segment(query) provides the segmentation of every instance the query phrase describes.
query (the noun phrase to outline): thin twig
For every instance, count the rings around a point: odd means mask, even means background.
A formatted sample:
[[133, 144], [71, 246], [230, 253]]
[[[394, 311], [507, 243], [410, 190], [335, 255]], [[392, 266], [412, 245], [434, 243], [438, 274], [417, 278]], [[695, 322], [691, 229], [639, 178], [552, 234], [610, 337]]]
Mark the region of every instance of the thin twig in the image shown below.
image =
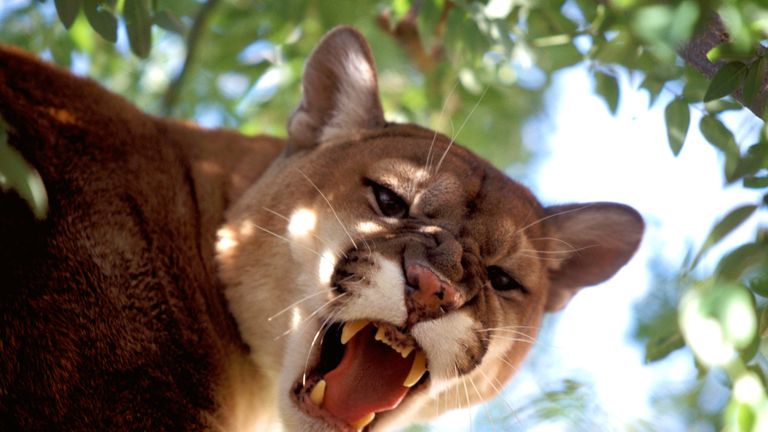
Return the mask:
[[165, 115], [171, 115], [180, 94], [185, 81], [196, 59], [198, 48], [212, 11], [218, 6], [221, 0], [208, 0], [202, 4], [196, 15], [192, 26], [188, 34], [186, 43], [187, 51], [185, 59], [182, 68], [176, 77], [169, 85], [163, 98], [163, 111]]

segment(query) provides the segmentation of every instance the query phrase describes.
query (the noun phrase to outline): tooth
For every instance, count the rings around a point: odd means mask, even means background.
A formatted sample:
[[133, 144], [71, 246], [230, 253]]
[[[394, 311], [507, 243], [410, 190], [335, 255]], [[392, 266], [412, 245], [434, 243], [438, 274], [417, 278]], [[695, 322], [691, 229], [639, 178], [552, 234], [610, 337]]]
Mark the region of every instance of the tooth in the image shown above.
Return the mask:
[[388, 338], [386, 336], [386, 332], [384, 328], [385, 327], [378, 327], [378, 328], [377, 332], [375, 336], [375, 340], [378, 340], [388, 345], [392, 345], [388, 342]]
[[403, 358], [407, 358], [409, 354], [413, 351], [415, 347], [414, 346], [411, 346], [403, 348], [402, 349], [400, 352]]
[[356, 334], [371, 322], [368, 320], [360, 319], [362, 320], [355, 320], [346, 322], [343, 328], [341, 338], [341, 343], [345, 344]]
[[412, 364], [411, 369], [408, 375], [403, 382], [403, 386], [407, 387], [411, 387], [419, 381], [426, 371], [426, 357], [423, 351], [420, 350], [416, 352], [415, 357]]
[[362, 429], [373, 421], [375, 417], [375, 413], [371, 412], [371, 413], [351, 424], [351, 426], [355, 429]]
[[320, 380], [313, 388], [310, 394], [310, 399], [316, 406], [320, 407], [323, 403], [325, 394], [326, 386], [326, 380]]

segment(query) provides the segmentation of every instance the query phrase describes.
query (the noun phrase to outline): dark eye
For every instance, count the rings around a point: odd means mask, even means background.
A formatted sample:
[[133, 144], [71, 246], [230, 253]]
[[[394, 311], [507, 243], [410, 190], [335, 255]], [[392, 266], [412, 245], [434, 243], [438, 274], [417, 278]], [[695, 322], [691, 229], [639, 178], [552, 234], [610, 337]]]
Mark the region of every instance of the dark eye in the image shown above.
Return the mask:
[[527, 291], [523, 285], [517, 280], [505, 272], [500, 268], [496, 266], [490, 266], [487, 270], [489, 280], [495, 290], [500, 291], [505, 291], [518, 290], [526, 293]]
[[381, 185], [371, 182], [370, 184], [378, 207], [382, 215], [389, 217], [402, 218], [407, 215], [408, 207], [404, 200], [393, 191]]

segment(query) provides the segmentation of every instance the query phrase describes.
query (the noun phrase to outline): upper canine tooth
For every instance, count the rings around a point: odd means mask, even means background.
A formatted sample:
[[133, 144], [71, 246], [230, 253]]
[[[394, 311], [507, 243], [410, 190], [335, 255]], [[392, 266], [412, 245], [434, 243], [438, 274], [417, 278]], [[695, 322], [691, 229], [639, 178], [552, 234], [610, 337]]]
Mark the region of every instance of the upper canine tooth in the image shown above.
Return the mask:
[[323, 403], [325, 394], [326, 386], [326, 380], [321, 380], [316, 383], [310, 394], [310, 399], [316, 406], [320, 407]]
[[341, 344], [346, 344], [356, 334], [371, 322], [368, 320], [363, 319], [359, 320], [355, 320], [346, 322], [342, 330], [341, 339]]
[[351, 424], [351, 426], [355, 429], [362, 429], [373, 421], [375, 417], [375, 414], [376, 413], [372, 412], [360, 419]]
[[420, 350], [416, 352], [410, 371], [408, 375], [405, 379], [403, 383], [403, 387], [411, 387], [417, 383], [421, 378], [427, 370], [426, 367], [426, 357], [423, 351]]

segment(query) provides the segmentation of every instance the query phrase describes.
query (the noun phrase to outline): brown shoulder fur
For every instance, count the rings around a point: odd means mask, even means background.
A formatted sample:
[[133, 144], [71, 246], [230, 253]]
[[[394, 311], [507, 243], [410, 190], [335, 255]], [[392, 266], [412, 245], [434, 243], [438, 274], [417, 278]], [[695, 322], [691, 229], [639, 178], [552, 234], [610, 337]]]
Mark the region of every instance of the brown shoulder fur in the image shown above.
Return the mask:
[[229, 363], [249, 365], [235, 324], [227, 311], [214, 270], [213, 253], [216, 227], [222, 222], [224, 209], [264, 171], [281, 150], [283, 141], [266, 137], [249, 138], [233, 132], [204, 130], [188, 124], [151, 117], [95, 83], [46, 64], [13, 47], [0, 47], [0, 117], [8, 130], [9, 142], [39, 171], [49, 194], [50, 208], [47, 220], [35, 221], [25, 203], [14, 192], [0, 193], [0, 361], [0, 430], [46, 430], [53, 423], [61, 430], [195, 430], [211, 428], [224, 402], [215, 391], [235, 373], [227, 369]]

